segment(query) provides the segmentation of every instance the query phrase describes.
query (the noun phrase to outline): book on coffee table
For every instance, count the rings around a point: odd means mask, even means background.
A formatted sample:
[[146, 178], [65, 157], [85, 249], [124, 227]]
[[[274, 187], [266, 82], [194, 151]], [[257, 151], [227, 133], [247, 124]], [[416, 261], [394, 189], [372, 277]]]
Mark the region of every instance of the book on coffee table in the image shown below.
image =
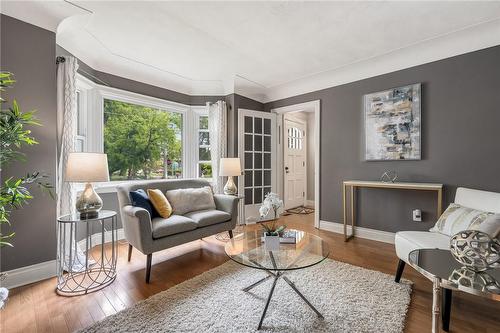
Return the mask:
[[[280, 243], [287, 244], [295, 244], [296, 242], [296, 235], [297, 237], [296, 231], [292, 230], [285, 230], [280, 237]], [[265, 237], [263, 237], [261, 238], [262, 242], [265, 242]]]

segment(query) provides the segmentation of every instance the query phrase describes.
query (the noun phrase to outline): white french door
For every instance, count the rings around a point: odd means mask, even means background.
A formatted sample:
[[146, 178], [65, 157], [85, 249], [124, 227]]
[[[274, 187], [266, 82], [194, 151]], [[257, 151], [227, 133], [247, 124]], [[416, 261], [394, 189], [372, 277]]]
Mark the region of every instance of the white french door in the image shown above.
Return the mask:
[[[267, 193], [276, 191], [276, 114], [265, 112], [243, 109], [238, 109], [238, 116], [239, 146], [239, 155], [244, 172], [244, 176], [240, 179], [239, 186], [239, 192], [244, 195], [246, 223], [254, 223], [260, 220], [259, 213], [259, 209]], [[267, 219], [274, 217], [270, 213]]]
[[307, 175], [306, 170], [306, 125], [302, 122], [286, 119], [284, 121], [284, 169], [284, 203], [285, 209], [288, 209], [305, 205], [305, 196]]

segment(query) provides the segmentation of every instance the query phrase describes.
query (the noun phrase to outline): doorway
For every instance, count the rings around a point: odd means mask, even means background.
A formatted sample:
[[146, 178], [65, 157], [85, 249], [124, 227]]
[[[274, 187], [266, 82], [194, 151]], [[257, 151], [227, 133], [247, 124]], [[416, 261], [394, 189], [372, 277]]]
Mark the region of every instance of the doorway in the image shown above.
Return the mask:
[[277, 132], [277, 167], [276, 173], [277, 189], [284, 202], [285, 209], [298, 214], [311, 212], [305, 207], [314, 207], [314, 224], [317, 229], [320, 225], [320, 100], [308, 102], [274, 109], [270, 111], [276, 114]]

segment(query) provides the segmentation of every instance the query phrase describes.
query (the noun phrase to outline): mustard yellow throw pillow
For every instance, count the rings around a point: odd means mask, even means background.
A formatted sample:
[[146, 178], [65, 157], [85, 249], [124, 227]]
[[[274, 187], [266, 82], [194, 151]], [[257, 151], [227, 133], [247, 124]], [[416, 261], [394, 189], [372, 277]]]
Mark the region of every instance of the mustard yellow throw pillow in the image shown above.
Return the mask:
[[172, 214], [172, 207], [167, 199], [161, 190], [157, 189], [149, 189], [148, 188], [147, 193], [151, 202], [161, 217], [166, 218], [170, 217]]

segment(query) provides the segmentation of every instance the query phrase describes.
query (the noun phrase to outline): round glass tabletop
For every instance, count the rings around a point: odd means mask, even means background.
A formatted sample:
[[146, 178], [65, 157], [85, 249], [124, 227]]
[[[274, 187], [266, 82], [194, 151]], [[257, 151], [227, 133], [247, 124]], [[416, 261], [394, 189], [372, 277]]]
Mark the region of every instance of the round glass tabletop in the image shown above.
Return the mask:
[[97, 216], [89, 218], [81, 218], [80, 214], [78, 213], [74, 214], [70, 214], [62, 216], [57, 219], [59, 222], [66, 223], [85, 222], [99, 220], [110, 218], [118, 214], [114, 211], [106, 210], [100, 210]]
[[481, 272], [476, 272], [463, 266], [457, 261], [453, 257], [450, 251], [437, 249], [422, 249], [412, 251], [409, 255], [409, 264], [429, 279], [436, 277], [440, 279], [442, 287], [460, 290], [469, 293], [493, 299], [500, 301], [500, 269], [494, 269]]
[[280, 243], [278, 250], [272, 250], [267, 247], [263, 238], [263, 233], [261, 230], [255, 231], [247, 231], [237, 235], [226, 243], [225, 248], [226, 254], [233, 260], [243, 265], [253, 268], [274, 271], [282, 271], [299, 269], [309, 267], [319, 263], [329, 256], [329, 246], [318, 236], [299, 230], [293, 230], [287, 229], [287, 232], [295, 232], [295, 243]]

